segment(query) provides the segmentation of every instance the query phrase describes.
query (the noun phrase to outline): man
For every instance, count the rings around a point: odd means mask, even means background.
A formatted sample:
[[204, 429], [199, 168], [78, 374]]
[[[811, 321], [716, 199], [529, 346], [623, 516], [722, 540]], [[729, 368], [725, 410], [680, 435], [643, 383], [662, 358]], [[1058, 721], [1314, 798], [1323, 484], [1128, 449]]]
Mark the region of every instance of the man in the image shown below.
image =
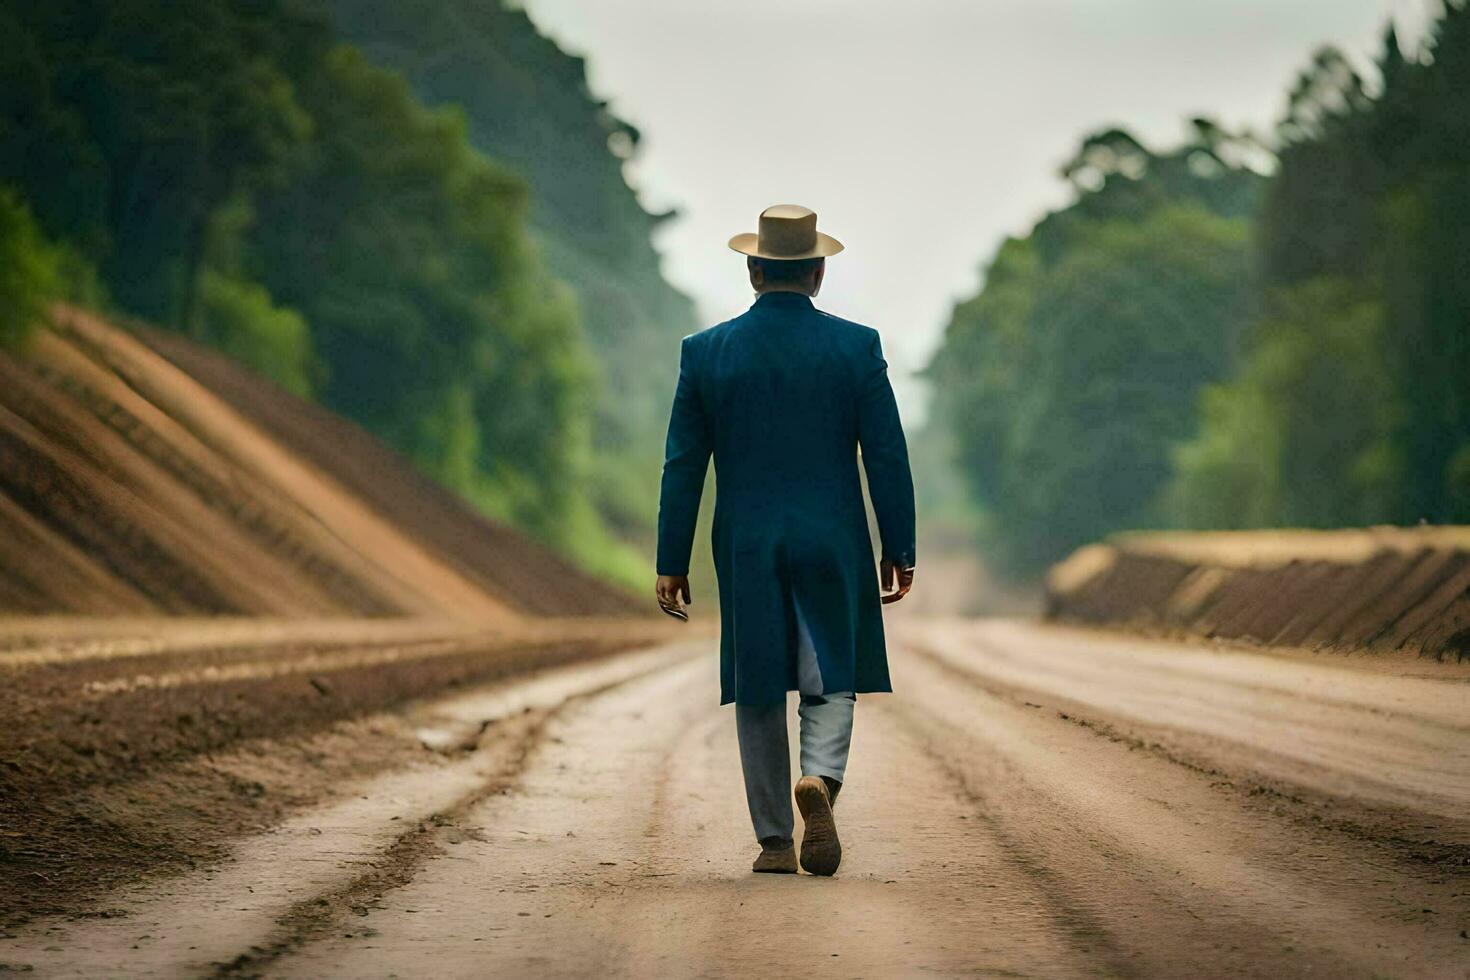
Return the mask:
[[688, 565], [708, 459], [714, 455], [717, 493], [712, 539], [721, 606], [721, 703], [735, 702], [740, 753], [751, 817], [762, 848], [754, 872], [796, 873], [786, 711], [787, 691], [799, 691], [802, 776], [793, 792], [806, 826], [799, 863], [811, 874], [835, 874], [842, 855], [831, 808], [844, 779], [856, 694], [890, 691], [879, 591], [857, 465], [859, 447], [881, 539], [882, 603], [899, 601], [911, 588], [915, 558], [915, 508], [906, 445], [876, 330], [817, 311], [812, 302], [823, 281], [826, 260], [845, 246], [816, 228], [816, 215], [804, 206], [778, 205], [761, 212], [758, 233], [735, 235], [729, 247], [744, 254], [757, 299], [745, 314], [683, 339], [680, 370], [668, 432], [660, 502], [656, 594], [661, 607], [678, 616], [689, 600]]

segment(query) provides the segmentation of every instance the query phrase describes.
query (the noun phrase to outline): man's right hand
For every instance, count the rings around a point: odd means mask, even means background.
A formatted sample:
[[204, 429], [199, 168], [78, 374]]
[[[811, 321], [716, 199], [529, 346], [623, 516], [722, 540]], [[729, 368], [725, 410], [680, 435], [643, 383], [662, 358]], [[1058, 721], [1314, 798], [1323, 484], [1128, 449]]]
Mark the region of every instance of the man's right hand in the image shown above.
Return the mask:
[[880, 561], [881, 582], [883, 594], [880, 601], [884, 604], [896, 603], [908, 594], [912, 586], [915, 570], [913, 566], [900, 568], [892, 560], [884, 559]]
[[660, 606], [667, 609], [681, 609], [679, 601], [681, 597], [684, 604], [692, 604], [692, 598], [687, 575], [659, 575], [656, 582], [656, 597]]

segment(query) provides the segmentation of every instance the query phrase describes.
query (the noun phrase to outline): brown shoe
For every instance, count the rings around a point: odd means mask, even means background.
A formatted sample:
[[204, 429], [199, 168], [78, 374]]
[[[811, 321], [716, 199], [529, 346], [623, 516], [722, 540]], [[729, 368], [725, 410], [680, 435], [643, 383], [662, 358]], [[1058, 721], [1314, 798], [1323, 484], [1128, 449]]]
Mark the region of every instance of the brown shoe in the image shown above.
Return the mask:
[[839, 867], [842, 852], [833, 816], [829, 792], [822, 778], [814, 776], [804, 776], [796, 783], [794, 795], [805, 824], [805, 833], [801, 844], [800, 863], [802, 868], [812, 875], [832, 876]]
[[788, 844], [783, 847], [768, 848], [763, 846], [762, 851], [752, 865], [752, 872], [759, 873], [794, 874], [798, 871], [796, 852], [794, 846]]

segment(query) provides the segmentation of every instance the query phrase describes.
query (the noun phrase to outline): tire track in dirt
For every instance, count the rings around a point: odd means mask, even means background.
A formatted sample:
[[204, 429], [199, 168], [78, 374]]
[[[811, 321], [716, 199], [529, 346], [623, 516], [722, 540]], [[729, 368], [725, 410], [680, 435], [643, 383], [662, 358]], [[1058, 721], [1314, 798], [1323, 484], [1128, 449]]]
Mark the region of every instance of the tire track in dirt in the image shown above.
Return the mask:
[[985, 795], [972, 784], [963, 768], [955, 764], [950, 754], [954, 744], [954, 732], [936, 732], [933, 722], [920, 722], [920, 712], [910, 703], [898, 703], [881, 707], [909, 737], [910, 742], [925, 758], [928, 763], [940, 771], [956, 793], [973, 811], [972, 818], [996, 844], [1006, 860], [1043, 895], [1050, 915], [1070, 939], [1074, 949], [1108, 974], [1123, 977], [1132, 975], [1133, 969], [1123, 948], [1117, 944], [1103, 920], [1083, 904], [1071, 901], [1067, 893], [1064, 876], [1053, 869], [992, 813]]
[[1264, 976], [1319, 974], [1342, 977], [1395, 975], [1458, 976], [1465, 949], [1456, 931], [1470, 912], [1463, 882], [1399, 862], [1384, 863], [1359, 842], [1293, 823], [1266, 809], [1243, 809], [1239, 795], [1211, 776], [1095, 736], [1052, 711], [994, 696], [921, 657], [904, 660], [903, 682], [923, 688], [922, 711], [897, 698], [890, 704], [935, 760], [946, 767], [1030, 876], [1036, 877], [1067, 917], [1082, 909], [1084, 934], [1101, 928], [1108, 938], [1109, 972], [1152, 976], [1207, 975]]
[[[249, 782], [242, 784], [207, 764], [210, 756], [270, 738], [294, 743], [339, 724], [463, 686], [490, 683], [523, 672], [601, 658], [668, 639], [668, 630], [587, 622], [565, 632], [555, 624], [509, 636], [451, 629], [441, 638], [408, 630], [381, 643], [326, 644], [317, 633], [298, 645], [279, 635], [264, 652], [245, 643], [224, 648], [173, 648], [164, 653], [76, 660], [7, 669], [0, 654], [0, 712], [8, 721], [0, 730], [0, 915], [7, 922], [38, 913], [90, 908], [103, 885], [191, 864], [209, 856], [227, 836], [257, 825], [282, 805]], [[178, 789], [169, 788], [167, 775], [179, 772]]]
[[[988, 672], [992, 650], [915, 653], [894, 629], [894, 695], [859, 697], [852, 761], [837, 812], [846, 854], [837, 877], [750, 875], [755, 849], [744, 805], [732, 709], [718, 707], [713, 650], [707, 640], [618, 680], [576, 667], [578, 697], [507, 703], [466, 765], [372, 790], [333, 809], [356, 812], [314, 839], [302, 822], [273, 849], [269, 836], [241, 842], [242, 864], [119, 920], [71, 927], [55, 954], [36, 951], [52, 934], [29, 931], [23, 944], [0, 940], [4, 956], [26, 951], [40, 967], [107, 963], [130, 975], [307, 977], [500, 976], [889, 978], [895, 976], [1200, 977], [1466, 977], [1470, 881], [1456, 868], [1410, 862], [1378, 844], [1298, 818], [1278, 799], [1242, 791], [1236, 781], [1257, 759], [1224, 731], [1209, 752], [1219, 765], [1193, 766], [1131, 716], [1116, 716], [1097, 666], [1110, 648], [1086, 646], [1067, 690], [1091, 689], [1097, 701], [1072, 703]], [[1042, 662], [1056, 631], [1012, 625], [991, 634], [1011, 660]], [[1318, 690], [1289, 721], [1309, 730], [1324, 704], [1400, 690], [1389, 674], [1383, 682]], [[1260, 672], [1276, 699], [1320, 672], [1279, 658]], [[371, 833], [419, 790], [434, 787], [434, 803], [413, 810], [406, 830]], [[1190, 652], [1182, 647], [1147, 683], [1179, 683]], [[471, 706], [436, 703], [449, 729], [484, 715]], [[1113, 688], [1130, 686], [1160, 645], [1112, 676]], [[1221, 701], [1268, 696], [1214, 679]], [[1391, 699], [1376, 716], [1367, 702], [1343, 709], [1392, 720]], [[1200, 668], [1251, 672], [1244, 662], [1221, 660]], [[265, 898], [240, 894], [263, 883], [276, 889]], [[299, 863], [305, 883], [279, 881]], [[167, 937], [132, 939], [142, 930], [169, 930]], [[1196, 737], [1216, 732], [1213, 715]]]
[[252, 978], [262, 976], [271, 965], [298, 948], [333, 931], [349, 914], [363, 914], [389, 892], [408, 885], [429, 861], [444, 853], [444, 835], [463, 829], [463, 818], [471, 809], [492, 795], [506, 792], [521, 775], [532, 752], [544, 736], [548, 721], [569, 701], [555, 709], [532, 709], [495, 732], [498, 754], [503, 757], [496, 770], [484, 783], [446, 808], [421, 819], [370, 860], [368, 869], [331, 890], [297, 902], [276, 920], [277, 932], [262, 944], [253, 946], [226, 963], [217, 964], [212, 976], [219, 978]]
[[[687, 698], [692, 682], [709, 669], [709, 664], [685, 662], [576, 701], [550, 721], [512, 793], [489, 797], [464, 818], [464, 836], [451, 860], [436, 862], [408, 887], [397, 891], [359, 923], [353, 938], [325, 935], [279, 962], [271, 976], [332, 976], [381, 975], [394, 969], [411, 974], [422, 955], [413, 927], [424, 921], [445, 932], [434, 972], [441, 977], [465, 973], [465, 957], [474, 954], [472, 975], [532, 975], [545, 968], [544, 958], [552, 949], [568, 963], [615, 959], [620, 944], [585, 920], [538, 918], [524, 911], [567, 888], [595, 921], [616, 921], [637, 883], [659, 879], [661, 840], [656, 822], [647, 818], [674, 779], [667, 759], [708, 705]], [[526, 934], [525, 955], [493, 968], [483, 959], [470, 931], [479, 926], [503, 930], [511, 923], [537, 927]], [[633, 794], [626, 807], [599, 805], [622, 791]], [[447, 913], [441, 920], [420, 916], [416, 910], [436, 907]], [[614, 836], [619, 845], [603, 847]]]
[[[1123, 977], [1200, 975], [1192, 953], [1182, 962], [1161, 961], [1156, 955], [1140, 962], [1140, 951], [1150, 947], [1137, 932], [1119, 931], [1106, 906], [1126, 905], [1129, 919], [1149, 918], [1149, 928], [1195, 947], [1205, 935], [1205, 944], [1222, 945], [1234, 952], [1278, 945], [1275, 938], [1245, 924], [1214, 919], [1204, 928], [1201, 914], [1178, 906], [1151, 881], [1155, 873], [1140, 862], [1125, 859], [1116, 843], [1102, 842], [1092, 828], [1065, 828], [1047, 813], [1050, 801], [1043, 795], [1021, 789], [1025, 774], [1012, 771], [1010, 779], [975, 780], [967, 766], [955, 762], [956, 748], [964, 744], [976, 755], [984, 751], [967, 743], [965, 730], [926, 719], [906, 707], [895, 710], [897, 718], [912, 734], [924, 755], [944, 772], [957, 793], [974, 809], [974, 818], [997, 843], [1007, 862], [1044, 895], [1049, 915], [1064, 929], [1078, 955], [1085, 957], [1105, 976]], [[1108, 877], [1124, 882], [1125, 897], [1104, 901], [1089, 892], [1089, 882]], [[1220, 972], [1240, 976], [1256, 975], [1239, 963], [1219, 964]], [[994, 777], [996, 768], [1013, 768], [990, 759], [987, 774]], [[996, 807], [996, 797], [1003, 792], [1009, 797], [1006, 807]], [[1085, 845], [1065, 838], [1070, 834], [1084, 839]], [[1337, 963], [1334, 976], [1346, 976]]]
[[334, 890], [296, 903], [277, 920], [278, 932], [270, 941], [242, 953], [228, 963], [219, 964], [213, 975], [219, 979], [260, 977], [272, 964], [303, 946], [330, 933], [349, 913], [362, 914], [389, 893], [410, 884], [431, 860], [445, 853], [444, 840], [451, 833], [472, 833], [465, 819], [474, 809], [493, 796], [505, 794], [518, 782], [546, 736], [549, 723], [577, 705], [670, 668], [667, 662], [658, 662], [644, 669], [570, 694], [551, 708], [529, 708], [512, 722], [512, 728], [498, 727], [493, 736], [503, 760], [488, 780], [447, 807], [419, 821], [414, 827], [400, 835], [371, 862], [369, 870], [350, 879]]
[[968, 834], [968, 807], [887, 716], [860, 699], [857, 747], [838, 814], [849, 854], [837, 878], [753, 875], [747, 870], [755, 852], [742, 792], [731, 708], [718, 706], [713, 664], [698, 663], [588, 702], [558, 719], [513, 794], [492, 798], [470, 819], [477, 835], [364, 920], [351, 936], [329, 936], [280, 962], [272, 977], [381, 977], [422, 972], [427, 962], [439, 978], [492, 976], [703, 977], [780, 976], [887, 978], [898, 975], [1082, 977], [1094, 972], [1047, 913], [1036, 888], [1007, 868], [988, 837]]
[[[1141, 670], [1138, 663], [1109, 662], [1110, 636], [1093, 651], [1080, 636], [1040, 628], [1002, 651], [1004, 631], [940, 639], [941, 631], [921, 631], [908, 649], [953, 680], [1019, 707], [1042, 707], [1090, 733], [1189, 769], [1236, 793], [1241, 806], [1290, 818], [1310, 830], [1330, 829], [1397, 860], [1449, 868], [1470, 867], [1470, 821], [1448, 795], [1467, 780], [1463, 753], [1470, 750], [1470, 725], [1457, 724], [1453, 699], [1463, 699], [1470, 722], [1470, 691], [1450, 677], [1437, 683], [1417, 678], [1376, 677], [1374, 687], [1361, 691], [1348, 686], [1328, 697], [1302, 685], [1301, 703], [1312, 706], [1295, 712], [1283, 700], [1283, 687], [1242, 684], [1227, 673], [1201, 687], [1201, 665], [1183, 668], [1163, 658]], [[1390, 743], [1403, 760], [1404, 782], [1396, 785], [1353, 771], [1351, 752], [1337, 747], [1331, 756], [1312, 751], [1312, 742], [1328, 740], [1372, 754], [1379, 743]], [[1075, 643], [1095, 658], [1084, 676], [1065, 675], [1049, 666], [1025, 673], [1011, 665], [1046, 642]], [[1166, 719], [1149, 718], [1138, 704], [1170, 704], [1172, 689], [1179, 704], [1213, 696], [1218, 710], [1188, 714], [1172, 708]], [[1266, 723], [1296, 733], [1267, 747], [1249, 721], [1265, 705], [1277, 711]], [[1441, 791], [1427, 797], [1416, 787], [1433, 784], [1442, 759], [1445, 767]], [[1428, 688], [1452, 701], [1427, 705], [1412, 699]], [[1381, 684], [1376, 703], [1365, 698]], [[1218, 656], [1193, 649], [1193, 658]], [[1240, 719], [1233, 729], [1219, 719]]]
[[555, 669], [417, 707], [412, 714], [422, 726], [412, 737], [439, 748], [441, 766], [418, 765], [346, 786], [336, 803], [300, 813], [280, 828], [238, 842], [237, 862], [208, 867], [176, 879], [165, 877], [115, 895], [106, 917], [94, 921], [38, 920], [0, 939], [0, 959], [29, 960], [52, 975], [91, 976], [102, 970], [118, 970], [130, 976], [254, 975], [274, 960], [350, 916], [362, 914], [385, 893], [404, 886], [447, 845], [465, 833], [461, 816], [479, 802], [515, 785], [551, 721], [580, 702], [669, 669], [690, 657], [691, 648], [674, 646], [635, 653], [590, 665]]

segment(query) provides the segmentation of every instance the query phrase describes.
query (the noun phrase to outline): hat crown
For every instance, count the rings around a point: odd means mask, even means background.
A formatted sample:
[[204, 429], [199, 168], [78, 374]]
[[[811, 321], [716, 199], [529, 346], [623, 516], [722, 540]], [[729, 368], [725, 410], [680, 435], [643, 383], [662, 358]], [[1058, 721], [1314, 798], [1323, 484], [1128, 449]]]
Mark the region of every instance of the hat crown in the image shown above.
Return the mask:
[[810, 209], [799, 205], [783, 204], [768, 207], [760, 214], [758, 232], [746, 232], [735, 235], [729, 241], [729, 247], [735, 251], [757, 258], [776, 260], [795, 260], [827, 257], [841, 252], [844, 247], [837, 239], [817, 229], [817, 214]]
[[810, 209], [802, 206], [789, 204], [768, 207], [760, 214], [758, 228], [759, 251], [774, 256], [787, 255], [798, 256], [811, 251], [817, 243], [817, 215]]

